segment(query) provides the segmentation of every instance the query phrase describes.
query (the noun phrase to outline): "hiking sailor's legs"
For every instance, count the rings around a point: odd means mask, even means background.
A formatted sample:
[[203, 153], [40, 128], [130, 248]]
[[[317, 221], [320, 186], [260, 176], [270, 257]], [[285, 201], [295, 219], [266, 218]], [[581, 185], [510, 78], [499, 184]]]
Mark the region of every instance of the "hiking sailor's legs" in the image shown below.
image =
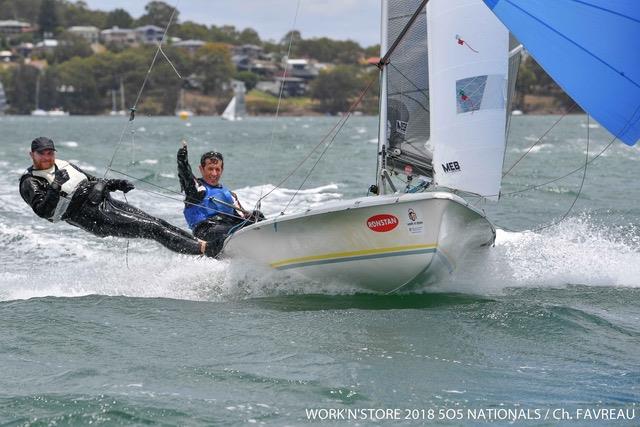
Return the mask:
[[110, 236], [132, 238], [145, 238], [154, 240], [171, 250], [179, 253], [197, 255], [202, 253], [202, 243], [187, 232], [126, 203], [112, 198], [108, 196], [100, 203], [96, 205], [89, 203], [85, 203], [78, 213], [67, 219], [68, 222], [101, 237]]

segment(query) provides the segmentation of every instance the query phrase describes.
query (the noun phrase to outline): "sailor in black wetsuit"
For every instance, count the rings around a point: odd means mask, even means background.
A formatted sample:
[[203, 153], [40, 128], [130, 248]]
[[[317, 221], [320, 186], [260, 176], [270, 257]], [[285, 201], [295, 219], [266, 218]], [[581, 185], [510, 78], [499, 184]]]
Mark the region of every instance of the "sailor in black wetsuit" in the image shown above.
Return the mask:
[[124, 202], [111, 198], [109, 193], [118, 190], [126, 193], [135, 187], [130, 181], [115, 179], [101, 179], [94, 177], [72, 164], [55, 158], [55, 148], [52, 140], [45, 137], [38, 137], [32, 141], [30, 155], [33, 161], [33, 166], [29, 167], [20, 180], [20, 193], [25, 202], [30, 205], [37, 215], [52, 222], [62, 220], [101, 237], [111, 236], [133, 238], [145, 238], [155, 240], [169, 249], [179, 253], [197, 255], [202, 254], [214, 256], [206, 242], [198, 240], [185, 231], [172, 225], [161, 219], [152, 216]]
[[[213, 151], [202, 154], [199, 168], [202, 178], [195, 178], [188, 161], [187, 144], [183, 142], [183, 146], [177, 152], [178, 174], [182, 190], [185, 192], [185, 207], [183, 212], [186, 220], [195, 237], [207, 241], [211, 252], [220, 251], [226, 238], [234, 231], [245, 226], [265, 218], [259, 211], [249, 212], [242, 207], [236, 195], [219, 182], [224, 169], [224, 160], [222, 154]], [[216, 245], [216, 250], [212, 247]]]

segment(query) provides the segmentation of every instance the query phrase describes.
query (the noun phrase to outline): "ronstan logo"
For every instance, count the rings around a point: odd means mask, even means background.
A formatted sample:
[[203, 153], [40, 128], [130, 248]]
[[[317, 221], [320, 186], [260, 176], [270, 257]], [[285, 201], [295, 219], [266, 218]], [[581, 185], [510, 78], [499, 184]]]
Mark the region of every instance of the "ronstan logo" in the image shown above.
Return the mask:
[[453, 172], [457, 172], [461, 171], [461, 167], [458, 161], [455, 161], [444, 164], [441, 165], [445, 173]]
[[375, 215], [367, 219], [367, 225], [372, 231], [379, 232], [387, 232], [392, 230], [397, 227], [399, 222], [397, 217], [389, 214], [378, 214], [380, 215]]

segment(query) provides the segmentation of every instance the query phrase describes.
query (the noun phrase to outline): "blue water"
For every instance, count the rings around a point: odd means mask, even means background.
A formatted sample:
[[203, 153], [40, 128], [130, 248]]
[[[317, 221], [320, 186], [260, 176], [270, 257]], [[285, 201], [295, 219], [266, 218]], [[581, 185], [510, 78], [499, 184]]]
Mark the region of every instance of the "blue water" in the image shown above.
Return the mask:
[[[561, 219], [575, 198], [582, 178], [581, 173], [535, 191], [509, 196], [510, 192], [557, 177], [584, 164], [588, 129], [591, 157], [605, 147], [611, 136], [581, 115], [566, 118], [505, 178], [501, 202], [482, 206], [499, 227], [496, 245], [481, 262], [472, 260], [441, 285], [410, 294], [385, 296], [358, 293], [347, 285], [316, 283], [242, 264], [173, 254], [153, 242], [111, 238], [101, 239], [66, 224], [51, 224], [35, 216], [17, 193], [18, 178], [28, 164], [29, 140], [38, 135], [49, 135], [57, 142], [59, 159], [71, 160], [101, 177], [123, 133], [112, 169], [143, 179], [127, 197], [131, 203], [185, 228], [174, 160], [180, 139], [188, 139], [193, 164], [198, 154], [211, 148], [225, 153], [224, 183], [234, 189], [248, 206], [285, 177], [334, 124], [336, 118], [251, 118], [236, 124], [213, 118], [139, 118], [128, 128], [123, 118], [85, 117], [56, 118], [0, 117], [0, 164], [0, 425], [369, 425], [366, 409], [401, 412], [380, 412], [375, 425], [639, 425], [640, 413], [640, 265], [639, 246], [640, 190], [632, 181], [640, 159], [639, 150], [616, 143], [590, 165], [579, 200], [563, 222], [540, 231], [529, 231]], [[377, 119], [357, 116], [349, 122], [286, 211], [363, 195], [374, 180]], [[509, 167], [558, 119], [550, 116], [514, 117], [505, 163]], [[311, 165], [305, 166], [262, 204], [268, 216], [284, 210]], [[349, 410], [359, 419], [308, 420], [308, 409]], [[602, 420], [604, 410], [625, 411], [626, 419]], [[585, 418], [585, 411], [598, 411], [600, 419]], [[528, 415], [510, 419], [519, 410], [529, 410]]]

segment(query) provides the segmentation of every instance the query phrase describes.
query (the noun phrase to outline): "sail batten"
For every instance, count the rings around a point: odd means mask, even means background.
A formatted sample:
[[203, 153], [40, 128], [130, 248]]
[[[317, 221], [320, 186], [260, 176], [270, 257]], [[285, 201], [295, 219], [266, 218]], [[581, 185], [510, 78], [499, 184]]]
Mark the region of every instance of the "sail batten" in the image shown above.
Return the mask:
[[584, 110], [588, 112], [609, 131], [628, 145], [634, 145], [640, 138], [640, 56], [633, 49], [633, 43], [640, 39], [640, 9], [636, 1], [586, 0], [560, 0], [552, 2], [537, 0], [483, 0], [486, 4], [501, 21], [509, 28], [544, 69]]

